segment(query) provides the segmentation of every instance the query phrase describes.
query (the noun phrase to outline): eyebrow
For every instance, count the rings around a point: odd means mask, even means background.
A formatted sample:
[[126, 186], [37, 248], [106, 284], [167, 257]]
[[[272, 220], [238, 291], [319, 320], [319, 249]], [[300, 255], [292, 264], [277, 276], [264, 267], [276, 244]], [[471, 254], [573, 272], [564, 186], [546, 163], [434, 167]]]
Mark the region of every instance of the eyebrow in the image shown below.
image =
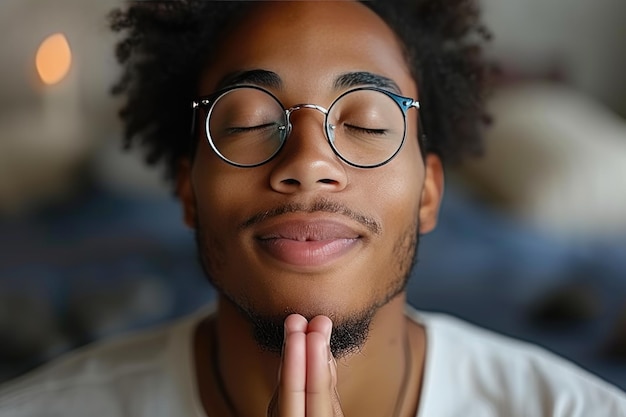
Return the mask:
[[[248, 84], [252, 84], [268, 88], [281, 89], [283, 85], [282, 80], [278, 74], [272, 71], [260, 69], [239, 71], [228, 74], [219, 81], [217, 85], [217, 89], [222, 89], [237, 85]], [[398, 94], [402, 93], [396, 82], [391, 79], [378, 74], [364, 71], [358, 71], [356, 72], [350, 72], [339, 75], [335, 80], [333, 86], [335, 90], [339, 90], [361, 86], [372, 86], [389, 90]]]
[[361, 86], [372, 86], [389, 90], [398, 94], [402, 93], [396, 82], [389, 78], [373, 73], [362, 71], [354, 72], [344, 73], [335, 79], [334, 86], [337, 90]]
[[280, 89], [283, 85], [282, 80], [279, 75], [272, 71], [260, 69], [255, 69], [251, 70], [239, 71], [228, 74], [219, 81], [217, 85], [217, 89], [221, 89], [244, 84], [252, 84], [267, 88]]

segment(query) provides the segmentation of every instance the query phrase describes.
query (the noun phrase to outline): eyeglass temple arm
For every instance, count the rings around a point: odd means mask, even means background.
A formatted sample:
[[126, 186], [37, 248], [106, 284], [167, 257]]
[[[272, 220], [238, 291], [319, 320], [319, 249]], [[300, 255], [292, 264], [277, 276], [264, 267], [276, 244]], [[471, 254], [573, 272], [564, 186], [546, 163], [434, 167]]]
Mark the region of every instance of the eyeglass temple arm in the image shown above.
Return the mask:
[[414, 108], [418, 110], [418, 123], [419, 121], [418, 130], [418, 139], [423, 149], [427, 142], [427, 136], [424, 131], [424, 126], [422, 114], [419, 110], [421, 109], [420, 102], [416, 100], [410, 98], [394, 95], [396, 96], [392, 96], [401, 107], [405, 113], [411, 108]]
[[414, 108], [418, 110], [418, 139], [421, 146], [422, 150], [425, 150], [428, 138], [425, 132], [422, 114], [421, 110], [420, 101], [409, 98], [400, 96], [393, 97], [404, 111], [406, 115], [406, 113], [410, 108]]
[[194, 100], [191, 105], [192, 111], [191, 124], [189, 142], [189, 155], [193, 156], [195, 152], [195, 147], [196, 143], [195, 138], [197, 113], [199, 108], [208, 104], [208, 100], [204, 100], [198, 101]]

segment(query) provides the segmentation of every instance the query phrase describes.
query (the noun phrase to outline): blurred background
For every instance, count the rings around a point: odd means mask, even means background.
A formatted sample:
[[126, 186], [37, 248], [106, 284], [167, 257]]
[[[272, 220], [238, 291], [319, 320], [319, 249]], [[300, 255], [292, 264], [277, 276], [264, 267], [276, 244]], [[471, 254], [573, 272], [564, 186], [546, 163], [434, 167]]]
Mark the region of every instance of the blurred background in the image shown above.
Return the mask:
[[[450, 171], [438, 230], [422, 239], [419, 263], [410, 283], [409, 300], [420, 308], [451, 313], [482, 326], [542, 345], [626, 390], [626, 77], [626, 2], [620, 0], [483, 0], [485, 20], [495, 36], [488, 55], [500, 64], [488, 107], [496, 122], [486, 133], [487, 155]], [[180, 208], [163, 182], [160, 170], [144, 168], [138, 151], [121, 152], [121, 128], [116, 115], [120, 103], [108, 93], [119, 72], [112, 52], [116, 37], [108, 30], [105, 16], [119, 0], [55, 0], [1, 0], [0, 25], [5, 35], [0, 43], [0, 333], [0, 381], [14, 377], [47, 360], [86, 343], [173, 319], [211, 301], [213, 293], [197, 267], [192, 233], [182, 225]]]

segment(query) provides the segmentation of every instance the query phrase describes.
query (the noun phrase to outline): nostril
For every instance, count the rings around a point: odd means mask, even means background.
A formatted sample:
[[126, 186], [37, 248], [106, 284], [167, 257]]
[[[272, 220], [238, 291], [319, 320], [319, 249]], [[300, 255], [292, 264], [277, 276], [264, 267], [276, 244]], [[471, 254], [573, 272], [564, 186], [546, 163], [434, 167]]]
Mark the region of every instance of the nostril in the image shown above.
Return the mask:
[[284, 183], [288, 185], [300, 185], [300, 182], [297, 180], [289, 178], [282, 181]]
[[336, 180], [330, 179], [321, 179], [317, 182], [320, 182], [326, 184], [336, 184], [337, 182]]

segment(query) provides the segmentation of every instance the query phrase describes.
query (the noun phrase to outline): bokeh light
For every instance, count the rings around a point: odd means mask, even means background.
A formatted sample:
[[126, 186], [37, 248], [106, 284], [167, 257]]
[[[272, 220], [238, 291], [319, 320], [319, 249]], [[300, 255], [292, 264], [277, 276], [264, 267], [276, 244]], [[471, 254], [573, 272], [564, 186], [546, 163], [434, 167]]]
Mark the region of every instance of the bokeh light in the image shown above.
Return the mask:
[[36, 55], [36, 67], [39, 75], [44, 84], [49, 85], [53, 85], [58, 83], [66, 77], [71, 67], [72, 61], [72, 55], [69, 43], [64, 34], [60, 33], [55, 33], [46, 38], [41, 44]]

